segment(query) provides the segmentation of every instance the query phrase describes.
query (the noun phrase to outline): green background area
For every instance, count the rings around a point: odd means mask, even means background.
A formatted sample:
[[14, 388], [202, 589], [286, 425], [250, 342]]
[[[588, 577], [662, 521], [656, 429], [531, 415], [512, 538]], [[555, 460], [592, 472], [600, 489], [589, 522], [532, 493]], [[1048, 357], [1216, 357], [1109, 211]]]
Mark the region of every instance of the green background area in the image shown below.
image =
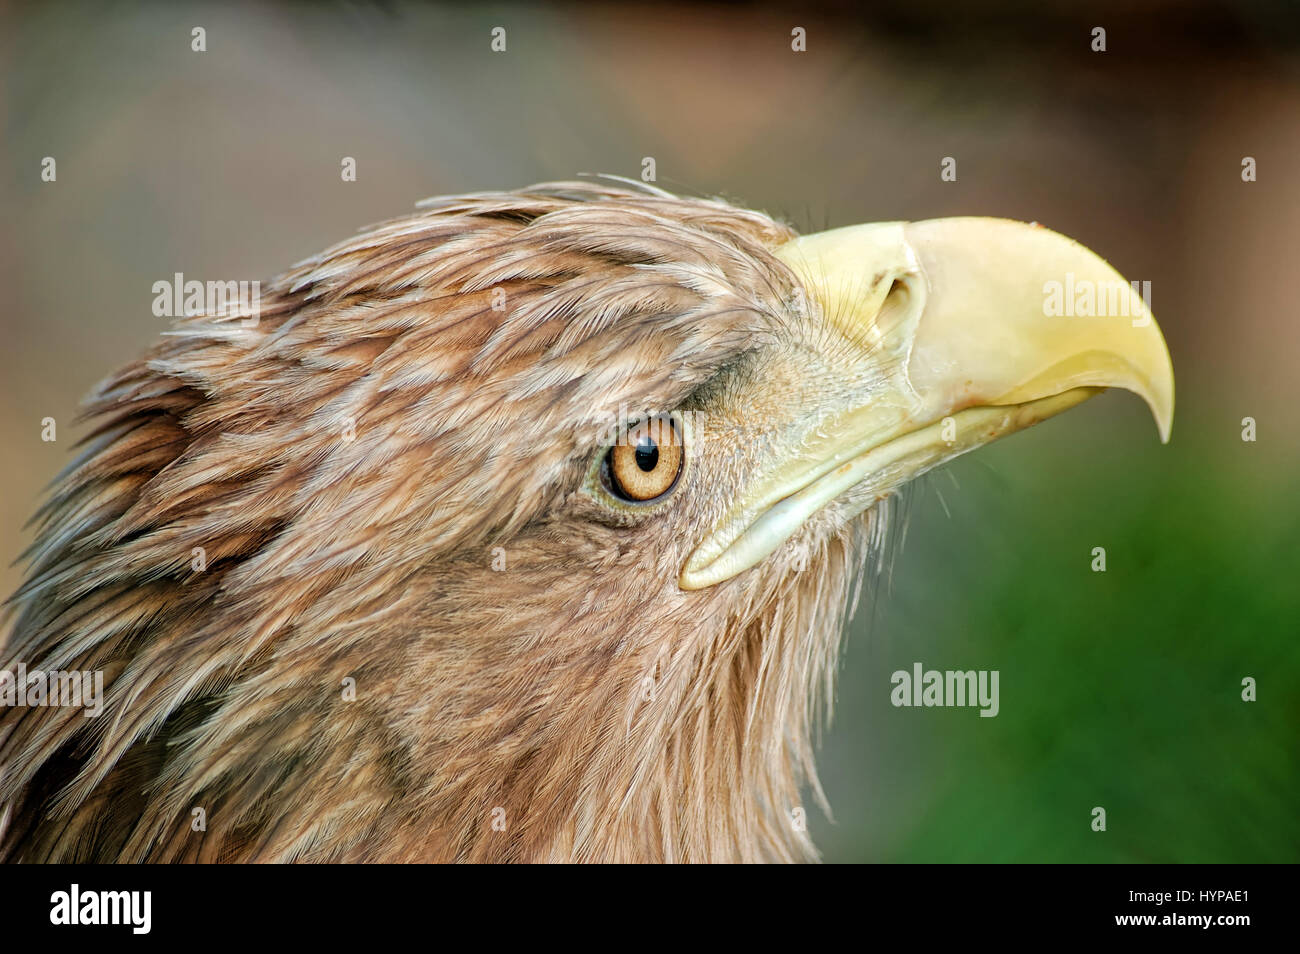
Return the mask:
[[[1297, 817], [1300, 587], [1295, 586], [1300, 518], [1293, 496], [1300, 472], [1225, 428], [1218, 442], [1195, 433], [1196, 403], [1183, 411], [1193, 433], [1161, 448], [1137, 400], [1109, 394], [1077, 412], [951, 465], [909, 496], [906, 542], [889, 563], [890, 573], [852, 628], [835, 720], [824, 755], [824, 781], [838, 824], [815, 824], [817, 839], [829, 860], [965, 861], [1292, 862], [1300, 857], [1300, 821]], [[920, 662], [928, 669], [1000, 671], [1000, 713], [983, 719], [976, 708], [896, 708], [889, 703], [890, 675]], [[1242, 701], [1244, 677], [1257, 681], [1257, 702]], [[1105, 547], [1106, 572], [1093, 572], [1093, 547]], [[1092, 810], [1106, 810], [1106, 832], [1092, 830]]]

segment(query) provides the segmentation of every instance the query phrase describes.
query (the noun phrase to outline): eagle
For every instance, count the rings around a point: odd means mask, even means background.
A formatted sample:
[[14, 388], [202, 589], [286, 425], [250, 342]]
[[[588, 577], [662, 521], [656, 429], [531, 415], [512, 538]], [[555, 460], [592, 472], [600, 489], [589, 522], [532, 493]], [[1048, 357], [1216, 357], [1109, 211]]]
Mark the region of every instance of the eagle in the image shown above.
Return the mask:
[[41, 508], [0, 656], [12, 691], [15, 671], [102, 675], [97, 711], [65, 705], [0, 706], [0, 859], [22, 862], [789, 862], [819, 857], [799, 817], [804, 792], [820, 800], [813, 741], [829, 713], [842, 633], [886, 528], [891, 497], [922, 472], [1118, 386], [1146, 400], [1166, 441], [1174, 413], [1172, 363], [1146, 301], [1097, 254], [1042, 225], [979, 217], [862, 224], [802, 236], [776, 218], [720, 200], [676, 196], [649, 184], [595, 179], [425, 200], [413, 214], [369, 228], [271, 280], [254, 308], [206, 309], [178, 320], [159, 345], [100, 384], [87, 401], [88, 433]]

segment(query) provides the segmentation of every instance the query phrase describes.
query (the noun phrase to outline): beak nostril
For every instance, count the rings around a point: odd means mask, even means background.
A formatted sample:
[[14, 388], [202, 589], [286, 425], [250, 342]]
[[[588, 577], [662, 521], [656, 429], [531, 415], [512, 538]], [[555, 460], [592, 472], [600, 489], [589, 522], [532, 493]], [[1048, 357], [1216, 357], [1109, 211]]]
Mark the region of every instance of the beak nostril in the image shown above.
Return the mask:
[[893, 279], [872, 322], [873, 333], [876, 343], [882, 346], [905, 347], [915, 324], [915, 317], [912, 313], [914, 300], [912, 289], [906, 276], [900, 276]]

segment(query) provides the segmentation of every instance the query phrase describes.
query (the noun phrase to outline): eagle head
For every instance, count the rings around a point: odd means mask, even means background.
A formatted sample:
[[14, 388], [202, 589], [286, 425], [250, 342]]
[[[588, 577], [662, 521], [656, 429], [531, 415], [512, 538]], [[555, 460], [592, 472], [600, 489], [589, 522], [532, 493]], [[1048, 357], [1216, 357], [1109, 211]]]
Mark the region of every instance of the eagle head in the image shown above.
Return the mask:
[[[92, 430], [44, 506], [0, 662], [33, 670], [102, 672], [102, 712], [55, 707], [0, 708], [2, 857], [32, 861], [803, 860], [817, 855], [792, 811], [816, 781], [810, 740], [828, 705], [843, 623], [884, 530], [889, 496], [927, 469], [1118, 386], [1143, 396], [1167, 437], [1174, 403], [1170, 359], [1147, 305], [1099, 256], [1046, 228], [984, 217], [877, 223], [801, 237], [765, 214], [618, 184], [560, 183], [427, 201], [416, 214], [371, 228], [280, 275], [251, 310], [187, 316], [151, 352], [105, 381], [88, 401]], [[1053, 282], [1096, 286], [1114, 308], [1070, 315], [1048, 306]]]

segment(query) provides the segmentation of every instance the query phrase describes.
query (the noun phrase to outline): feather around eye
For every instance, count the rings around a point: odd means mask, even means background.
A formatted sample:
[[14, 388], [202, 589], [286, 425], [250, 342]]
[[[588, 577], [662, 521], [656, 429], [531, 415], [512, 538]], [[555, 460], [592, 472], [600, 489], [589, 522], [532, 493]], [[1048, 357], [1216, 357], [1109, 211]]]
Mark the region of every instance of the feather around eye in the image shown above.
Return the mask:
[[656, 416], [643, 421], [628, 429], [624, 438], [610, 448], [606, 456], [603, 469], [610, 492], [621, 500], [636, 503], [646, 503], [660, 499], [674, 488], [681, 473], [684, 460], [682, 435], [670, 416]]

